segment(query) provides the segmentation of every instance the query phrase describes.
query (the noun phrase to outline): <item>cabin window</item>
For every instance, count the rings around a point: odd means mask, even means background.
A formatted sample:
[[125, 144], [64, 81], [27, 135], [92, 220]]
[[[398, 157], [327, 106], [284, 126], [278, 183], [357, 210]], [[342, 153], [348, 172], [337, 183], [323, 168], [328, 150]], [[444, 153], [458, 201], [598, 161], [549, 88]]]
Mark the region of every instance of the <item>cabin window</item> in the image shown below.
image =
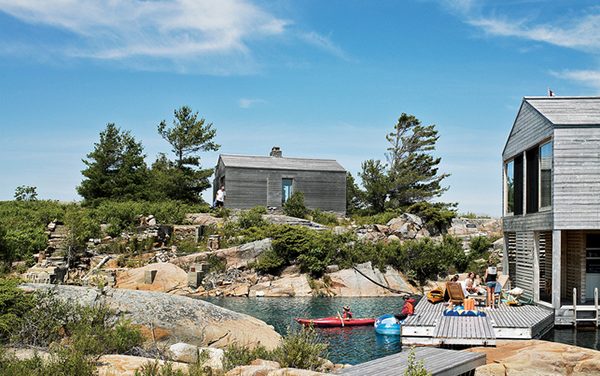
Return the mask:
[[546, 208], [551, 206], [552, 186], [551, 182], [552, 176], [552, 170], [553, 148], [552, 143], [548, 142], [539, 147], [539, 174], [540, 200], [539, 204], [540, 208]]
[[291, 196], [293, 192], [293, 179], [289, 178], [283, 178], [282, 181], [282, 204], [284, 204]]
[[505, 180], [506, 202], [506, 206], [505, 210], [506, 214], [514, 212], [514, 161], [510, 161], [505, 164]]

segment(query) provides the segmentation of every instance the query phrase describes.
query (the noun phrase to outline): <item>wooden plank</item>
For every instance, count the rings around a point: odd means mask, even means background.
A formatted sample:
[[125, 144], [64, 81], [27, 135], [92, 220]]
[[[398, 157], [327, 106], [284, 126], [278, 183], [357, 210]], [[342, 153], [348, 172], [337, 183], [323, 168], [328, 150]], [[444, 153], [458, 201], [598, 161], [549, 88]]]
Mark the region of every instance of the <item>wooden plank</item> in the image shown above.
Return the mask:
[[[432, 348], [415, 348], [415, 357], [417, 361], [423, 361], [425, 367], [432, 375], [439, 376], [453, 376], [472, 371], [476, 368], [485, 364], [485, 354]], [[357, 365], [343, 370], [340, 374], [352, 376], [361, 376], [378, 375], [383, 376], [394, 375], [402, 375], [406, 369], [407, 365], [408, 351], [403, 352]]]

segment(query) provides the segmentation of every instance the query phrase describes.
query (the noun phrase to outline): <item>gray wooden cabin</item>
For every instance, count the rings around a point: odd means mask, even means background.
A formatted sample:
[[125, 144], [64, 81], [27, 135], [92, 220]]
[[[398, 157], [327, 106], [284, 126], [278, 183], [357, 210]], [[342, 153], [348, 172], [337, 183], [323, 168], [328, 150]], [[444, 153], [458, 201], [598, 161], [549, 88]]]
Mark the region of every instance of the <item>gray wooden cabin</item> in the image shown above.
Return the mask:
[[[526, 295], [539, 304], [554, 308], [556, 312], [569, 305], [590, 303], [594, 298], [594, 288], [600, 287], [600, 97], [524, 97], [503, 152], [503, 227], [505, 242], [505, 255], [502, 266], [509, 272], [513, 284], [524, 289]], [[573, 302], [573, 288], [578, 290]]]
[[263, 206], [280, 209], [285, 202], [293, 192], [299, 191], [304, 194], [305, 204], [309, 209], [319, 209], [345, 215], [346, 203], [346, 171], [336, 160], [320, 159], [294, 158], [283, 157], [280, 148], [274, 147], [269, 156], [220, 155], [215, 171], [214, 192], [223, 184], [226, 190], [225, 207], [230, 208], [246, 209], [258, 206]]

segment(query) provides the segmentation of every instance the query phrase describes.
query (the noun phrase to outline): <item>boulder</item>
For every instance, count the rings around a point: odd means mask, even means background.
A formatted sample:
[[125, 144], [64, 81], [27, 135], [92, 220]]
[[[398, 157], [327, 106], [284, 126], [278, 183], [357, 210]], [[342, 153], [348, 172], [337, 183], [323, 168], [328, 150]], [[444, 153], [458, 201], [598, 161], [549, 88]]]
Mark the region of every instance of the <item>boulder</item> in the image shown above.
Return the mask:
[[272, 224], [281, 224], [298, 226], [302, 226], [317, 230], [323, 230], [327, 229], [327, 227], [318, 223], [314, 222], [304, 219], [282, 215], [271, 214], [267, 214], [262, 216], [266, 221]]
[[201, 354], [208, 354], [208, 359], [204, 361], [204, 366], [207, 366], [214, 370], [223, 370], [224, 350], [210, 347], [203, 347], [199, 349]]
[[248, 263], [256, 260], [257, 257], [263, 252], [271, 248], [271, 239], [267, 238], [267, 239], [260, 240], [248, 243], [240, 246], [208, 252], [201, 252], [179, 257], [171, 261], [174, 264], [182, 266], [206, 261], [211, 256], [215, 256], [225, 260], [228, 268], [243, 268], [247, 267]]
[[98, 289], [74, 286], [60, 285], [26, 284], [20, 286], [26, 290], [53, 290], [58, 298], [74, 302], [86, 306], [103, 304], [117, 312], [121, 313], [135, 325], [139, 325], [146, 338], [153, 338], [165, 345], [182, 342], [201, 347], [214, 347], [221, 348], [233, 343], [243, 346], [253, 347], [260, 344], [269, 349], [277, 347], [282, 337], [272, 327], [253, 317], [228, 310], [198, 299], [156, 292], [107, 288], [101, 294]]
[[169, 348], [169, 352], [168, 352], [170, 359], [177, 362], [190, 363], [198, 363], [199, 347], [185, 343], [180, 342], [172, 345]]
[[[161, 365], [165, 365], [165, 362], [161, 360], [156, 360], [151, 358], [123, 355], [103, 355], [97, 360], [98, 368], [98, 376], [112, 376], [116, 375], [125, 376], [134, 376], [139, 369], [147, 364], [157, 362]], [[188, 372], [188, 368], [187, 364], [175, 362], [171, 362], [174, 371]]]
[[364, 275], [377, 282], [394, 290], [412, 293], [418, 293], [418, 290], [408, 282], [406, 277], [398, 271], [390, 267], [383, 273], [378, 269], [372, 267], [371, 263], [367, 262], [356, 266], [360, 273], [353, 269], [346, 269], [333, 273], [329, 274], [331, 281], [329, 289], [332, 294], [337, 296], [358, 297], [366, 297], [381, 296], [398, 295], [386, 289], [381, 287], [367, 279]]
[[390, 242], [399, 242], [402, 240], [397, 236], [392, 234], [387, 237], [387, 241]]
[[390, 232], [402, 239], [414, 239], [420, 237], [429, 236], [430, 234], [424, 226], [423, 220], [419, 217], [413, 214], [408, 213], [404, 213], [398, 217], [391, 219], [387, 224]]
[[600, 374], [600, 351], [553, 342], [538, 340], [530, 340], [528, 341], [497, 341], [496, 347], [480, 347], [469, 349], [468, 351], [486, 353], [487, 365], [476, 368], [476, 375], [568, 375], [579, 376]]
[[251, 287], [249, 293], [250, 297], [256, 296], [273, 297], [307, 297], [312, 295], [312, 290], [308, 282], [306, 275], [299, 275], [295, 276], [284, 277], [271, 281], [261, 282]]
[[[140, 268], [118, 271], [115, 288], [164, 292], [172, 292], [187, 287], [187, 273], [178, 266], [171, 263], [153, 263]], [[145, 275], [155, 269], [156, 273], [151, 283], [145, 283], [151, 281], [145, 281]]]
[[210, 225], [216, 226], [224, 221], [222, 220], [224, 219], [215, 217], [208, 213], [188, 213], [185, 217], [185, 221], [191, 224], [205, 226], [212, 226]]

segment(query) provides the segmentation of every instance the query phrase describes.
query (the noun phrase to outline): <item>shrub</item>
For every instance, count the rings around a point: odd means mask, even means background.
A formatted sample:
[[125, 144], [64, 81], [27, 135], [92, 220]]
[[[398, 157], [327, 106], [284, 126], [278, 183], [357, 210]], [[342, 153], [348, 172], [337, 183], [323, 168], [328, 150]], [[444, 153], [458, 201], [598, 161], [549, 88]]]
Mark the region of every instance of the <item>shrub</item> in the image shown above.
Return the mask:
[[305, 328], [303, 327], [296, 331], [290, 331], [288, 327], [288, 333], [283, 339], [281, 344], [273, 353], [273, 360], [279, 362], [282, 367], [287, 367], [314, 370], [323, 365], [323, 359], [327, 356], [326, 352], [328, 345], [320, 342], [317, 334], [313, 327]]
[[266, 214], [266, 208], [261, 206], [256, 207], [246, 211], [242, 211], [239, 216], [237, 223], [240, 229], [247, 229], [253, 227], [262, 227], [268, 224], [262, 217], [263, 214]]
[[360, 225], [375, 224], [386, 224], [392, 219], [397, 217], [402, 213], [397, 210], [389, 210], [382, 213], [377, 214], [364, 216], [365, 215], [356, 215], [352, 217], [356, 224]]
[[324, 212], [323, 213], [320, 209], [316, 209], [311, 212], [312, 220], [312, 221], [325, 225], [332, 225], [334, 226], [338, 224], [338, 219], [336, 215], [332, 213]]
[[424, 201], [413, 204], [407, 208], [407, 212], [417, 215], [423, 219], [428, 230], [433, 233], [443, 233], [448, 227], [456, 216], [456, 203], [432, 203]]
[[404, 376], [431, 376], [431, 373], [425, 369], [423, 361], [416, 361], [415, 349], [413, 345], [410, 350], [407, 361], [407, 367], [404, 373]]
[[489, 249], [492, 245], [492, 241], [486, 236], [476, 236], [471, 239], [470, 242], [469, 246], [471, 251], [473, 255], [480, 255], [482, 254]]
[[13, 279], [0, 279], [0, 340], [6, 341], [14, 331], [21, 323], [24, 317], [27, 316], [34, 305], [32, 297], [30, 295], [26, 295], [22, 290], [18, 288], [18, 281]]
[[278, 253], [271, 249], [263, 252], [251, 266], [259, 273], [266, 274], [278, 274], [281, 269], [286, 265], [286, 260], [277, 254]]
[[292, 194], [289, 198], [283, 205], [283, 210], [285, 214], [292, 217], [301, 218], [305, 218], [308, 213], [308, 210], [305, 205], [304, 200], [304, 196], [302, 192], [298, 191]]
[[67, 376], [91, 376], [96, 374], [96, 368], [93, 360], [74, 348], [70, 347], [59, 347], [53, 350], [50, 359], [46, 361], [37, 355], [30, 359], [20, 360], [13, 356], [9, 356], [4, 352], [0, 352], [0, 375], [6, 375], [33, 376], [44, 375]]
[[268, 360], [272, 359], [271, 353], [262, 346], [257, 346], [256, 348], [252, 349], [235, 344], [231, 344], [224, 350], [223, 365], [225, 371], [228, 371], [238, 366], [247, 365], [257, 359], [261, 359]]
[[135, 372], [135, 376], [186, 376], [181, 370], [174, 370], [171, 362], [167, 362], [162, 365], [157, 360], [152, 362], [148, 362]]

